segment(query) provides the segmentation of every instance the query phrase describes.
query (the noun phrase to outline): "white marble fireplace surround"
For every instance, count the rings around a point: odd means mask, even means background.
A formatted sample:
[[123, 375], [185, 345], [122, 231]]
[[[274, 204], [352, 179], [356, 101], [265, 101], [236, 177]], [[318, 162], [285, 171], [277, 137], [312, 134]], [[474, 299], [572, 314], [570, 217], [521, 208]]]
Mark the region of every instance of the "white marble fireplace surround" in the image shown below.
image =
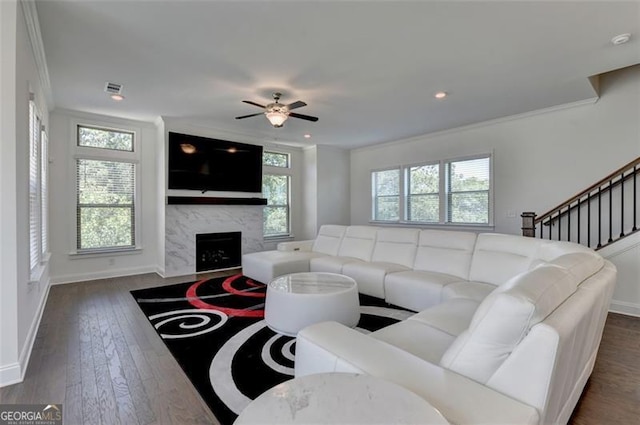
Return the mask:
[[249, 205], [166, 205], [165, 216], [165, 277], [177, 276], [195, 273], [196, 263], [195, 255], [196, 239], [196, 234], [240, 231], [242, 235], [242, 254], [263, 250], [263, 207]]

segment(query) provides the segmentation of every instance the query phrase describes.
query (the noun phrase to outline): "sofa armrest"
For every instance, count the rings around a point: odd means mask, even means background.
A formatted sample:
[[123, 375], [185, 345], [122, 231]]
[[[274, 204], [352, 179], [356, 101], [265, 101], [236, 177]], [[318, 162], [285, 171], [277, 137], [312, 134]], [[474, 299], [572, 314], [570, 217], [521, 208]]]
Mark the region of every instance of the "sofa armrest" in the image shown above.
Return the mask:
[[325, 322], [307, 327], [298, 333], [296, 344], [295, 369], [295, 376], [326, 372], [346, 372], [365, 373], [391, 381], [412, 391], [425, 399], [442, 413], [452, 424], [538, 424], [540, 417], [536, 409], [458, 374], [426, 361], [387, 343], [373, 338], [335, 322]]
[[304, 241], [298, 241], [282, 242], [277, 245], [277, 251], [311, 251], [314, 241], [315, 240], [306, 240]]

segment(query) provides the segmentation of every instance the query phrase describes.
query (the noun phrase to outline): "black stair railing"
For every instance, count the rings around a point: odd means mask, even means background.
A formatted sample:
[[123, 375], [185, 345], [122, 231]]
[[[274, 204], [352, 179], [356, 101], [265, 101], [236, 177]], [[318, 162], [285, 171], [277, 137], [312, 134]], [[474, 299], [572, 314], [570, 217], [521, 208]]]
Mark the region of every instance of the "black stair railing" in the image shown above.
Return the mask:
[[538, 216], [533, 212], [522, 213], [523, 223], [523, 235], [554, 240], [562, 240], [580, 243], [595, 249], [599, 249], [638, 231], [637, 223], [638, 219], [637, 205], [640, 195], [637, 182], [640, 171], [640, 157], [639, 157], [610, 174], [596, 183], [543, 214]]

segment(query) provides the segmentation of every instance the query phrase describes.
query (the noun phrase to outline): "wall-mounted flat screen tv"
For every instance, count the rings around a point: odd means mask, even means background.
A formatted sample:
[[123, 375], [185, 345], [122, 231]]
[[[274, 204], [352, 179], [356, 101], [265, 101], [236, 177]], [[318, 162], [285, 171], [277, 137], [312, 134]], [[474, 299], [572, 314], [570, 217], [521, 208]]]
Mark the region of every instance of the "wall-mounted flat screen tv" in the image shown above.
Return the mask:
[[168, 143], [168, 189], [181, 189], [198, 190], [202, 192], [211, 191], [256, 192], [262, 192], [262, 146], [247, 144], [169, 132]]

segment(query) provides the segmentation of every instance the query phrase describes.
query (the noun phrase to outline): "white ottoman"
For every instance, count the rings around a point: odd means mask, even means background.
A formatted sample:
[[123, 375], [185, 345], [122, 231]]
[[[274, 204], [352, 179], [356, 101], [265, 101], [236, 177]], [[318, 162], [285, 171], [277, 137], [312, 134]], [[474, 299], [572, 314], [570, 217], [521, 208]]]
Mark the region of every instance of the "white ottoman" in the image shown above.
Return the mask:
[[252, 253], [242, 255], [242, 267], [243, 275], [259, 282], [267, 284], [276, 277], [292, 273], [309, 271], [309, 259], [324, 255], [318, 253], [306, 251], [298, 251], [294, 252], [288, 251], [264, 251]]
[[336, 321], [350, 327], [356, 326], [360, 317], [358, 292], [356, 282], [351, 278], [343, 275], [331, 273], [308, 272], [304, 273], [295, 273], [281, 276], [273, 280], [268, 284], [265, 304], [265, 321], [270, 328], [278, 333], [295, 337], [300, 330], [312, 324], [327, 321]]

